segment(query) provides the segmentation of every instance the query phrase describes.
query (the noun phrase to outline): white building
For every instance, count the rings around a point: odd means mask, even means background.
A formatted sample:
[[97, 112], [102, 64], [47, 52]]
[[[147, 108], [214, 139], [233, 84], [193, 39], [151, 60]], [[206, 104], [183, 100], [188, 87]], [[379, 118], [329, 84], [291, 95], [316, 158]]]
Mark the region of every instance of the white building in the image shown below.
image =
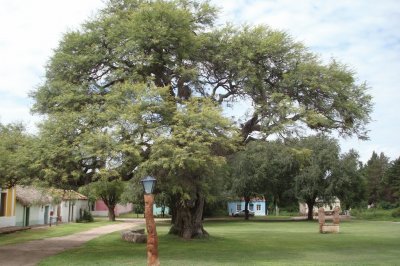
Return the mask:
[[[338, 206], [340, 209], [340, 200], [336, 197], [333, 198], [335, 199], [331, 202], [325, 202], [321, 199], [316, 198], [316, 202], [313, 208], [313, 214], [316, 215], [318, 214], [318, 209], [319, 207], [323, 207], [326, 213], [327, 212], [333, 211], [336, 206]], [[299, 203], [299, 213], [302, 215], [307, 215], [308, 213], [308, 207], [306, 203], [300, 202]]]

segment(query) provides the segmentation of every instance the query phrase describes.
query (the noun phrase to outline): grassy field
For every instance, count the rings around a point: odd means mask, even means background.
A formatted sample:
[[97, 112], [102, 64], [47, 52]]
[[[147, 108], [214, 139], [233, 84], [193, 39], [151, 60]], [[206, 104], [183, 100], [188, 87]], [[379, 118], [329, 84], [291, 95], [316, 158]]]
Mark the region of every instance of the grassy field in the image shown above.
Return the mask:
[[[388, 222], [356, 221], [342, 222], [339, 234], [318, 234], [318, 223], [303, 221], [299, 222], [231, 221], [215, 221], [204, 224], [211, 235], [210, 239], [185, 241], [167, 234], [169, 226], [165, 224], [159, 224], [157, 228], [159, 235], [159, 248], [161, 265], [283, 265], [333, 265], [337, 264], [358, 265], [398, 265], [400, 261], [400, 223]], [[114, 233], [96, 239], [79, 248], [65, 252], [42, 261], [41, 265], [146, 265], [146, 246], [142, 244], [133, 244], [121, 241], [119, 233]]]
[[24, 231], [21, 231], [10, 234], [0, 234], [0, 245], [5, 245], [10, 244], [19, 243], [31, 240], [42, 239], [51, 237], [55, 237], [69, 235], [75, 233], [80, 232], [104, 225], [110, 224], [110, 222], [103, 220], [96, 220], [92, 223], [75, 223], [61, 224], [56, 226], [48, 227], [44, 227], [36, 228]]

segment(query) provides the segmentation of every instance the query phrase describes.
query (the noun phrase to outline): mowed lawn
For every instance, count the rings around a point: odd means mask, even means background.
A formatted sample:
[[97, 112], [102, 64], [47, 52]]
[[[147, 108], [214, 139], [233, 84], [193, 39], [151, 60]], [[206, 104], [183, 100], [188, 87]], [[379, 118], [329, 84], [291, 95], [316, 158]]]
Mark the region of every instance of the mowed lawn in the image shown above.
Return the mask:
[[9, 234], [0, 234], [0, 246], [5, 245], [19, 243], [28, 241], [33, 240], [70, 235], [71, 234], [89, 230], [93, 228], [101, 226], [108, 225], [112, 223], [103, 219], [97, 219], [91, 223], [68, 223], [51, 226], [53, 227], [46, 226], [35, 228], [29, 230], [16, 232]]
[[[252, 221], [248, 222], [238, 221], [207, 222], [205, 226], [211, 235], [210, 239], [185, 241], [167, 234], [169, 226], [165, 224], [159, 224], [157, 228], [159, 233], [159, 249], [161, 265], [321, 265], [325, 264], [368, 265], [400, 265], [400, 223], [390, 222], [352, 221], [341, 223], [340, 234], [319, 234], [317, 222], [274, 222]], [[41, 265], [146, 265], [146, 246], [142, 244], [133, 244], [122, 241], [118, 232], [95, 239], [79, 248], [65, 252], [42, 261]]]

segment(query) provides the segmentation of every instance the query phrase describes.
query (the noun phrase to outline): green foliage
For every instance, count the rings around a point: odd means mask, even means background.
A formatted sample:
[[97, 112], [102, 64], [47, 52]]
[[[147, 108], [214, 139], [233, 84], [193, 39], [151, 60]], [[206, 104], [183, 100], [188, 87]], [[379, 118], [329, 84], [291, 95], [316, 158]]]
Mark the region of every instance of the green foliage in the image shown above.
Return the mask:
[[289, 147], [279, 141], [270, 142], [258, 141], [252, 141], [246, 145], [245, 149], [235, 154], [230, 161], [230, 165], [232, 170], [232, 180], [230, 180], [231, 188], [235, 195], [240, 197], [247, 196], [255, 196], [260, 195], [268, 197], [268, 200], [272, 200], [276, 204], [287, 203], [292, 202], [294, 198], [290, 196], [293, 183], [293, 179], [298, 170], [298, 164]]
[[384, 178], [385, 173], [389, 166], [389, 158], [382, 153], [379, 155], [376, 153], [374, 151], [371, 157], [366, 164], [363, 169], [367, 184], [367, 195], [368, 205], [373, 203], [376, 205], [379, 201], [383, 199], [385, 193]]
[[104, 202], [108, 209], [108, 215], [110, 221], [115, 221], [115, 216], [114, 209], [117, 203], [120, 202], [122, 193], [123, 193], [125, 185], [122, 181], [117, 179], [109, 181], [108, 179], [102, 179], [95, 182], [90, 183], [87, 185], [81, 188], [81, 192], [89, 195], [89, 198], [96, 199], [100, 199]]
[[300, 140], [295, 146], [296, 148], [310, 150], [306, 152], [303, 159], [301, 159], [302, 164], [300, 167], [300, 171], [295, 180], [295, 186], [297, 197], [301, 200], [307, 203], [314, 203], [317, 197], [326, 201], [328, 201], [332, 198], [334, 190], [334, 179], [338, 174], [334, 172], [339, 162], [339, 146], [336, 140], [323, 135], [318, 135], [300, 139]]
[[100, 180], [96, 182], [94, 182], [89, 184], [85, 187], [82, 189], [87, 189], [88, 192], [89, 190], [89, 194], [101, 199], [106, 200], [110, 198], [114, 202], [119, 202], [120, 197], [124, 188], [124, 184], [122, 181], [118, 180], [106, 181], [108, 180]]
[[34, 137], [30, 136], [26, 133], [22, 124], [15, 123], [13, 124], [4, 125], [0, 124], [0, 187], [11, 187], [18, 184], [30, 182], [34, 175], [34, 171], [31, 166], [34, 155], [33, 144], [35, 140]]
[[217, 181], [222, 170], [226, 162], [224, 154], [228, 153], [235, 149], [236, 134], [236, 130], [230, 121], [221, 115], [221, 109], [210, 100], [198, 98], [193, 98], [184, 102], [176, 110], [172, 115], [172, 121], [171, 130], [166, 132], [155, 139], [149, 159], [140, 165], [140, 176], [147, 174], [156, 176], [158, 181], [157, 186], [161, 191], [166, 191], [172, 195], [178, 196], [179, 201], [190, 200], [194, 200], [198, 197], [198, 193], [210, 197], [213, 185]]
[[169, 93], [178, 99], [187, 99], [194, 95], [200, 95], [219, 103], [236, 101], [240, 97], [247, 97], [255, 107], [247, 122], [243, 124], [242, 134], [246, 139], [252, 131], [264, 132], [265, 136], [278, 132], [290, 135], [302, 125], [318, 131], [338, 130], [341, 135], [356, 135], [361, 138], [366, 138], [365, 125], [370, 121], [371, 97], [366, 93], [367, 85], [355, 83], [354, 73], [344, 65], [334, 60], [326, 66], [301, 43], [294, 41], [287, 33], [264, 26], [245, 26], [236, 28], [230, 25], [218, 28], [212, 27], [216, 18], [216, 9], [205, 2], [187, 1], [109, 1], [108, 6], [94, 18], [85, 23], [80, 30], [72, 31], [65, 34], [48, 65], [45, 83], [31, 95], [35, 98], [34, 111], [47, 114], [83, 111], [88, 108], [102, 114], [105, 98], [122, 84], [135, 84], [152, 80], [159, 87], [168, 87]]
[[360, 166], [362, 165], [359, 160], [359, 156], [357, 152], [351, 149], [349, 152], [342, 155], [341, 154], [339, 164], [336, 170], [337, 172], [338, 178], [336, 178], [336, 182], [334, 184], [334, 194], [340, 199], [342, 208], [346, 210], [356, 207], [361, 207], [365, 203], [366, 199], [366, 182], [362, 170]]
[[392, 203], [396, 203], [399, 204], [400, 200], [400, 158], [397, 158], [397, 159], [392, 162], [391, 162], [389, 167], [385, 173], [384, 181], [385, 187], [386, 188], [384, 192], [385, 192], [386, 200], [388, 200]]
[[313, 207], [317, 204], [317, 199], [326, 203], [333, 201], [336, 194], [346, 182], [342, 179], [347, 177], [342, 174], [339, 167], [340, 163], [339, 156], [339, 146], [337, 140], [323, 135], [316, 135], [301, 139], [294, 143], [295, 148], [299, 150], [296, 155], [300, 164], [300, 170], [295, 179], [295, 192], [299, 201], [306, 203], [308, 207], [308, 219], [313, 220]]
[[85, 223], [94, 222], [94, 219], [90, 211], [89, 211], [85, 209], [82, 212], [81, 216], [75, 221], [78, 223]]
[[396, 218], [400, 218], [400, 208], [395, 209], [393, 210], [391, 216], [392, 214], [392, 217]]

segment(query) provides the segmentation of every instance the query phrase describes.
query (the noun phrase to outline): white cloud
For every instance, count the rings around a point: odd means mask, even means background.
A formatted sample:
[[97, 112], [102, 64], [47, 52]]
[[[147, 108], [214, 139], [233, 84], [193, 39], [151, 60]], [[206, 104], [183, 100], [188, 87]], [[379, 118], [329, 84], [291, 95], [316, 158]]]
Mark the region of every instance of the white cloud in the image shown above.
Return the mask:
[[12, 1], [0, 0], [1, 9], [0, 10], [0, 45], [0, 57], [2, 60], [0, 67], [0, 76], [2, 83], [0, 86], [0, 92], [7, 92], [19, 96], [24, 96], [40, 82], [44, 72], [44, 67], [54, 48], [56, 47], [64, 32], [71, 28], [75, 28], [92, 14], [94, 10], [102, 5], [100, 1], [76, 1], [78, 0], [69, 1], [35, 0], [37, 1], [14, 0]]

